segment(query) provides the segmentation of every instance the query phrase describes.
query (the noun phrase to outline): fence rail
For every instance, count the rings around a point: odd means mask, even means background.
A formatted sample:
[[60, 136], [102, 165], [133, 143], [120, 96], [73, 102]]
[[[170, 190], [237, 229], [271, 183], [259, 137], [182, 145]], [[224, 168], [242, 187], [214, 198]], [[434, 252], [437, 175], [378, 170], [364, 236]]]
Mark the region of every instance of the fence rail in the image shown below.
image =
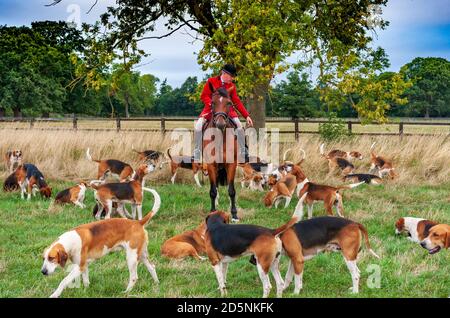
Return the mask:
[[[29, 127], [17, 127], [11, 128], [17, 130], [31, 129], [40, 130], [47, 130], [98, 131], [128, 131], [159, 132], [164, 133], [173, 131], [175, 129], [166, 129], [166, 123], [175, 122], [192, 122], [198, 117], [151, 117], [129, 118], [93, 118], [91, 117], [87, 118], [74, 116], [69, 118], [0, 118], [0, 129], [2, 123], [28, 123]], [[405, 126], [445, 126], [449, 127], [448, 133], [450, 134], [450, 121], [418, 121], [404, 120], [385, 123], [388, 125], [398, 125], [398, 131], [389, 133], [385, 132], [353, 132], [354, 125], [362, 125], [363, 123], [358, 120], [344, 120], [343, 123], [347, 124], [348, 133], [356, 135], [385, 135], [390, 136], [426, 135], [426, 133], [404, 133]], [[293, 130], [280, 130], [279, 133], [284, 134], [294, 134], [295, 140], [299, 139], [300, 134], [318, 134], [320, 131], [301, 130], [303, 124], [320, 124], [329, 123], [329, 120], [319, 119], [276, 118], [266, 118], [266, 123], [277, 124], [293, 124]], [[122, 122], [159, 122], [159, 128], [122, 128]], [[106, 122], [115, 123], [115, 128], [79, 128], [79, 122]], [[38, 128], [34, 126], [38, 123], [70, 123], [71, 128], [51, 127]], [[364, 124], [379, 125], [373, 122]], [[194, 129], [187, 129], [191, 131]]]

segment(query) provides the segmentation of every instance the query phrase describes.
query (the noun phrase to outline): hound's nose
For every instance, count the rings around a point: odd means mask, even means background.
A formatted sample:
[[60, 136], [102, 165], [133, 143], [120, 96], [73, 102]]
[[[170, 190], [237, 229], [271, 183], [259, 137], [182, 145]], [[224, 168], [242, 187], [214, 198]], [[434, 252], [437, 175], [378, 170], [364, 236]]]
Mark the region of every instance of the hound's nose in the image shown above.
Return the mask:
[[426, 248], [426, 243], [425, 242], [421, 242], [420, 245], [424, 248]]
[[41, 271], [42, 274], [44, 275], [48, 275], [48, 272], [46, 268], [43, 268]]

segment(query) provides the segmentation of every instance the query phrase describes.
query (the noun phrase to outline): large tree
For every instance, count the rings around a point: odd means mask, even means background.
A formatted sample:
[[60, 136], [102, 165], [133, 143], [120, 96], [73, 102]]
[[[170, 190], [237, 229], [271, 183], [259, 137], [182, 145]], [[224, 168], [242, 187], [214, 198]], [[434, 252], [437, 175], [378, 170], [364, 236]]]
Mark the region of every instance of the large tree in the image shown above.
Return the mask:
[[151, 114], [164, 115], [191, 116], [197, 115], [201, 111], [202, 105], [197, 99], [191, 98], [197, 93], [198, 82], [196, 77], [188, 77], [182, 85], [178, 88], [173, 89], [170, 85], [168, 85], [166, 80], [163, 81], [160, 87], [159, 93], [156, 99], [156, 104], [154, 112]]
[[321, 75], [321, 81], [318, 87], [321, 92], [322, 100], [327, 104], [329, 108], [342, 109], [342, 105], [348, 104], [355, 109], [363, 121], [375, 120], [381, 122], [387, 122], [386, 112], [390, 109], [392, 105], [404, 105], [408, 101], [403, 95], [404, 91], [412, 85], [409, 80], [404, 80], [402, 75], [398, 73], [382, 73], [390, 64], [387, 56], [385, 52], [381, 47], [375, 49], [369, 49], [362, 52], [351, 50], [349, 54], [343, 58], [330, 56], [325, 56], [322, 58], [327, 59], [326, 67], [320, 69]]
[[51, 112], [61, 111], [62, 104], [65, 99], [64, 79], [66, 74], [64, 61], [68, 59], [57, 48], [50, 46], [41, 34], [28, 27], [12, 27], [2, 26], [0, 30], [0, 75], [0, 109], [4, 113], [9, 110], [16, 117], [22, 116], [22, 112], [31, 115], [47, 115]]
[[[340, 57], [347, 56], [352, 49], [357, 48], [356, 52], [363, 52], [371, 40], [369, 31], [375, 27], [372, 18], [374, 5], [385, 5], [388, 0], [317, 0], [295, 1], [288, 0], [272, 1], [238, 0], [202, 0], [198, 1], [162, 0], [117, 0], [115, 7], [109, 7], [101, 19], [103, 24], [109, 31], [109, 43], [112, 49], [135, 44], [140, 40], [152, 38], [163, 38], [184, 27], [192, 31], [195, 37], [204, 42], [197, 59], [205, 70], [212, 69], [217, 71], [224, 62], [237, 64], [239, 74], [238, 78], [239, 92], [246, 98], [257, 127], [264, 127], [265, 111], [265, 100], [272, 77], [290, 67], [286, 59], [295, 52], [302, 53], [305, 60], [324, 64], [323, 54]], [[155, 31], [156, 23], [162, 19], [169, 32], [159, 36], [154, 36], [148, 33]], [[379, 18], [375, 26], [383, 28], [388, 24]], [[63, 0], [54, 0], [55, 5]]]
[[449, 107], [450, 103], [450, 62], [443, 58], [438, 58], [431, 57], [427, 58], [416, 58], [411, 62], [402, 67], [401, 72], [407, 80], [411, 80], [414, 84], [404, 93], [409, 101], [408, 107], [406, 109], [405, 115], [410, 116], [422, 116], [427, 117], [434, 116], [438, 116], [442, 117], [450, 115], [450, 111]]
[[319, 117], [322, 115], [321, 110], [321, 103], [319, 93], [314, 87], [307, 73], [302, 73], [299, 71], [293, 71], [287, 75], [287, 79], [283, 80], [272, 89], [270, 104], [272, 105], [272, 109], [267, 113], [273, 116], [303, 117]]

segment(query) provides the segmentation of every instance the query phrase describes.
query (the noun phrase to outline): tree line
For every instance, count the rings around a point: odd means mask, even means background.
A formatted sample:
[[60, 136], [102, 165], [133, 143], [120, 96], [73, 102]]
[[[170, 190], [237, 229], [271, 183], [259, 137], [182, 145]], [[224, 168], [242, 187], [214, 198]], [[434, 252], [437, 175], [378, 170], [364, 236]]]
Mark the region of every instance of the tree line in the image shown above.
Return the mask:
[[[37, 116], [46, 117], [72, 114], [103, 117], [157, 115], [175, 116], [194, 116], [200, 113], [202, 105], [198, 97], [205, 80], [189, 76], [180, 87], [172, 88], [165, 79], [159, 79], [150, 74], [142, 74], [134, 68], [145, 54], [132, 45], [122, 47], [118, 55], [105, 48], [108, 44], [99, 40], [99, 26], [85, 26], [80, 30], [65, 22], [43, 21], [32, 23], [30, 27], [0, 26], [0, 116]], [[354, 71], [350, 77], [338, 67], [325, 70], [317, 82], [313, 82], [304, 65], [296, 65], [286, 78], [279, 83], [270, 85], [263, 95], [266, 102], [265, 112], [266, 116], [289, 117], [325, 117], [332, 109], [341, 117], [357, 117], [369, 112], [385, 112], [387, 116], [416, 117], [445, 117], [450, 115], [450, 62], [442, 58], [417, 58], [402, 67], [399, 72], [386, 72], [390, 62], [383, 49], [378, 48], [363, 56], [355, 56], [350, 69], [359, 73], [357, 78]], [[246, 80], [237, 79], [238, 91], [245, 90]], [[244, 96], [244, 105], [252, 102]]]

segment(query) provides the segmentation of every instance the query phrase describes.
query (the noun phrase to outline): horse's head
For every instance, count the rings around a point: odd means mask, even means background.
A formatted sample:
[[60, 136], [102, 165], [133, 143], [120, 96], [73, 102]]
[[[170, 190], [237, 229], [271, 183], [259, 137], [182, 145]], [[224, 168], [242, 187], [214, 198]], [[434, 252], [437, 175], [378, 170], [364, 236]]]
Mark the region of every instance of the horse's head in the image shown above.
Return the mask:
[[214, 91], [212, 95], [212, 102], [213, 122], [213, 126], [223, 131], [226, 127], [229, 120], [229, 116], [230, 106], [233, 104], [230, 95], [232, 88], [228, 89], [228, 90], [223, 87], [221, 87]]

